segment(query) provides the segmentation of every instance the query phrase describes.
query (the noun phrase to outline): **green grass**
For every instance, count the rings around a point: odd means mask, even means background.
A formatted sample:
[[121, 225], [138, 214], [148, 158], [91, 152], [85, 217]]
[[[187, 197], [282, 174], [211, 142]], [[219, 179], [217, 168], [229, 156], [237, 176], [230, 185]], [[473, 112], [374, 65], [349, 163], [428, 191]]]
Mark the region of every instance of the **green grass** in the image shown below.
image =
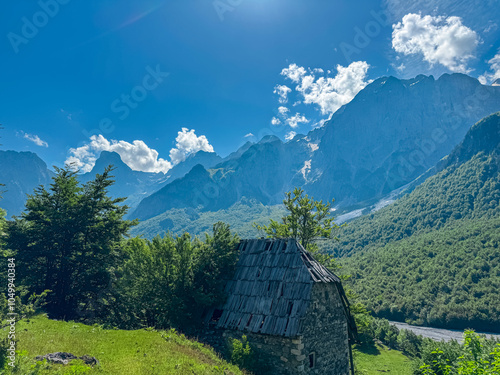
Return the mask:
[[[18, 355], [18, 366], [16, 371], [4, 370], [2, 374], [20, 374], [24, 375], [43, 374], [58, 374], [62, 375], [77, 374], [149, 375], [158, 374], [229, 374], [240, 375], [244, 373], [237, 368], [221, 360], [212, 349], [172, 331], [162, 332], [150, 330], [107, 330], [97, 326], [88, 326], [80, 323], [55, 321], [42, 316], [38, 316], [27, 321], [21, 321], [17, 323]], [[59, 351], [69, 352], [77, 356], [88, 355], [96, 357], [100, 362], [99, 366], [91, 368], [81, 363], [69, 366], [36, 364], [35, 356]], [[7, 333], [4, 329], [2, 337]]]
[[355, 368], [356, 375], [378, 375], [388, 373], [386, 374], [403, 375], [411, 375], [411, 360], [399, 351], [390, 349], [383, 345], [376, 344], [372, 346], [365, 345], [361, 346], [355, 346], [353, 351]]

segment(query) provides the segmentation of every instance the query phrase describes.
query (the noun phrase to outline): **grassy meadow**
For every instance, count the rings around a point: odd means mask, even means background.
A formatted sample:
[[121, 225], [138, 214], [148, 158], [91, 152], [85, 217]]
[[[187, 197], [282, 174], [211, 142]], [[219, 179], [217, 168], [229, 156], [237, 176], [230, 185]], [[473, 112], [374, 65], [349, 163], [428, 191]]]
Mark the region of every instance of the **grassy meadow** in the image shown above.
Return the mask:
[[[31, 319], [18, 322], [17, 329], [18, 346], [17, 365], [14, 371], [5, 370], [3, 374], [35, 375], [49, 374], [66, 375], [89, 374], [115, 375], [200, 374], [240, 375], [244, 373], [236, 367], [222, 360], [212, 349], [172, 331], [136, 330], [110, 330], [97, 326], [90, 326], [79, 323], [50, 320], [42, 315]], [[87, 355], [94, 356], [100, 361], [100, 365], [93, 368], [85, 365], [79, 360], [74, 360], [67, 366], [43, 363], [33, 360], [36, 356], [60, 351], [72, 353], [77, 356]]]

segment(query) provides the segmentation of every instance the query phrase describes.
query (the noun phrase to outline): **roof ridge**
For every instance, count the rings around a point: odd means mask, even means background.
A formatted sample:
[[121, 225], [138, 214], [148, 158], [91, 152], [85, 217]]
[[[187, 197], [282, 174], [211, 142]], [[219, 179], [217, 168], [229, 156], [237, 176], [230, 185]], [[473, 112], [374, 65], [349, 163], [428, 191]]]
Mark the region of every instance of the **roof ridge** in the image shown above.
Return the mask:
[[223, 307], [213, 319], [219, 328], [226, 328], [265, 334], [288, 336], [296, 336], [299, 332], [301, 319], [306, 312], [310, 303], [312, 287], [316, 283], [340, 283], [340, 279], [327, 269], [319, 264], [294, 238], [286, 239], [248, 239], [240, 241], [238, 248], [240, 255], [233, 278], [226, 284], [227, 299]]
[[327, 268], [314, 259], [313, 255], [309, 252], [297, 241], [298, 248], [301, 253], [302, 259], [305, 265], [310, 273], [312, 277], [315, 282], [341, 282], [340, 278]]

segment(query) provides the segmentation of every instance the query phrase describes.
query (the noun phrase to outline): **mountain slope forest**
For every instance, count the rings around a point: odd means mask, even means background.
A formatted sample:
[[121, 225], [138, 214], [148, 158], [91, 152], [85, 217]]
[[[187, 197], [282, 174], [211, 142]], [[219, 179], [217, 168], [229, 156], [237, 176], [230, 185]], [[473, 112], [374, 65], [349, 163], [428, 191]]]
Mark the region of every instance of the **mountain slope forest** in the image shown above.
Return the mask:
[[500, 206], [500, 112], [484, 119], [472, 127], [463, 141], [436, 168], [435, 174], [414, 190], [393, 204], [377, 212], [352, 221], [338, 233], [339, 241], [324, 244], [324, 248], [342, 256], [346, 272], [352, 274], [351, 283], [363, 302], [377, 315], [396, 320], [406, 320], [427, 325], [500, 331], [500, 307], [498, 303], [498, 291], [500, 287]]
[[210, 231], [214, 223], [218, 221], [230, 223], [232, 228], [240, 237], [245, 239], [254, 238], [261, 234], [255, 227], [254, 223], [261, 224], [267, 224], [270, 219], [277, 220], [281, 219], [286, 211], [282, 205], [265, 206], [261, 203], [254, 200], [249, 200], [244, 198], [227, 209], [222, 209], [214, 212], [191, 208], [174, 208], [152, 218], [141, 222], [130, 230], [132, 235], [142, 235], [146, 238], [151, 239], [159, 234], [161, 235], [167, 232], [177, 235], [187, 232], [195, 236], [201, 236]]

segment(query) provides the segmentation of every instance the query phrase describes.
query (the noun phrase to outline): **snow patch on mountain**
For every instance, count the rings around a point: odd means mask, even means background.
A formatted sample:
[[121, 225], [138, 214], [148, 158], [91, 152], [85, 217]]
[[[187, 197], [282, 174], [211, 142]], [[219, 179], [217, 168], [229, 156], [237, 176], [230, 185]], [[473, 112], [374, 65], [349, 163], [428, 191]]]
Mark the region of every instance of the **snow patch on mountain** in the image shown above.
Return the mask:
[[308, 147], [312, 150], [310, 151], [313, 152], [319, 149], [319, 143], [313, 144], [315, 143], [308, 143]]
[[307, 175], [311, 169], [311, 160], [307, 160], [309, 161], [305, 161], [304, 165], [300, 171], [305, 181], [306, 180], [307, 182]]

